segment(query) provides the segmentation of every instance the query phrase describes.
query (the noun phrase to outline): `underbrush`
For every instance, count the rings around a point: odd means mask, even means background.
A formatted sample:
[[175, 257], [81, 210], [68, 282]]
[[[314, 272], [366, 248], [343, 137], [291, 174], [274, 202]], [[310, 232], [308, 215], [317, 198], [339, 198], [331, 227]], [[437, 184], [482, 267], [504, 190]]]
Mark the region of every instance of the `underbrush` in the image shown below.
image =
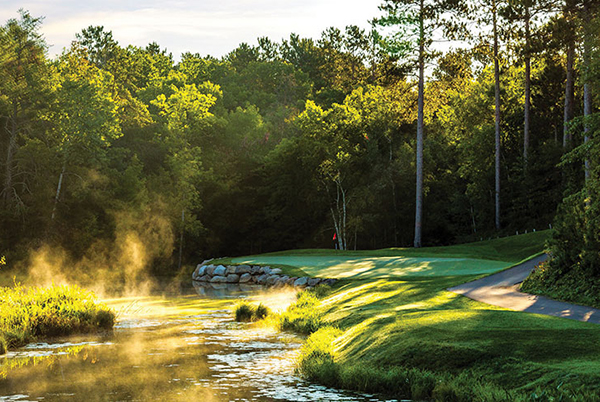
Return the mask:
[[96, 303], [94, 295], [90, 292], [75, 286], [25, 287], [17, 284], [14, 288], [0, 287], [0, 353], [4, 353], [8, 349], [21, 346], [39, 337], [64, 335], [113, 328], [115, 316], [105, 305]]
[[521, 288], [523, 292], [547, 296], [554, 299], [600, 308], [600, 278], [593, 278], [577, 269], [573, 269], [564, 274], [559, 270], [553, 269], [549, 269], [549, 262], [547, 261], [539, 264], [536, 268], [523, 282]]

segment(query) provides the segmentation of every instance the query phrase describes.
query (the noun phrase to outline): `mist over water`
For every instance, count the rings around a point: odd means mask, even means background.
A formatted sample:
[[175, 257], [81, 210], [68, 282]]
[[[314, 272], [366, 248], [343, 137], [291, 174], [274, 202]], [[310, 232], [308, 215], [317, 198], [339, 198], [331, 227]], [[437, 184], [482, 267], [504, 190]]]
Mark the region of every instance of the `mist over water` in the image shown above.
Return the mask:
[[117, 321], [113, 333], [53, 339], [31, 344], [0, 357], [0, 401], [48, 400], [53, 401], [94, 400], [245, 401], [379, 401], [384, 399], [327, 388], [306, 382], [294, 374], [295, 360], [304, 338], [292, 334], [279, 332], [271, 328], [234, 322], [232, 311], [234, 305], [242, 297], [262, 302], [275, 309], [284, 308], [294, 299], [295, 292], [265, 292], [230, 294], [226, 297], [210, 298], [196, 294], [118, 298], [104, 301], [117, 312]]

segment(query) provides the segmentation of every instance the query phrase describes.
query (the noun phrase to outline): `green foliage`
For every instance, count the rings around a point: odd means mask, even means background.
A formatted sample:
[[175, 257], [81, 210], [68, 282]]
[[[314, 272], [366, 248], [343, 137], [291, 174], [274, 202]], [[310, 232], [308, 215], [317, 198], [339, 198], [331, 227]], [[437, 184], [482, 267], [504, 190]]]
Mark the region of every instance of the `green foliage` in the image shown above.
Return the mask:
[[565, 272], [555, 266], [556, 262], [549, 261], [539, 264], [534, 271], [523, 282], [521, 286], [522, 291], [528, 293], [544, 295], [554, 299], [566, 301], [593, 307], [600, 308], [600, 280], [587, 274], [585, 270], [572, 266], [569, 270], [563, 268]]
[[[221, 255], [243, 255], [298, 248], [332, 248], [331, 236], [335, 230], [347, 249], [373, 249], [411, 245], [413, 239], [416, 97], [410, 66], [400, 64], [395, 55], [415, 50], [417, 28], [423, 20], [426, 49], [438, 27], [455, 35], [462, 20], [449, 27], [447, 11], [462, 6], [462, 2], [424, 2], [422, 11], [414, 1], [383, 2], [379, 30], [365, 31], [356, 26], [326, 29], [317, 40], [293, 34], [279, 42], [260, 37], [257, 45], [242, 44], [220, 59], [186, 52], [176, 64], [172, 55], [154, 42], [144, 48], [117, 43], [112, 32], [94, 25], [76, 34], [76, 42], [52, 61], [40, 31], [42, 20], [23, 11], [0, 28], [0, 163], [4, 168], [0, 173], [0, 242], [16, 267], [33, 249], [45, 243], [76, 261], [90, 262], [99, 251], [131, 231], [139, 238], [147, 231], [132, 222], [152, 215], [160, 224], [152, 225], [152, 242], [144, 240], [144, 249], [152, 251], [143, 264], [156, 274], [171, 274], [180, 251], [183, 264]], [[521, 125], [524, 68], [509, 63], [503, 66], [502, 89], [503, 121], [502, 184], [505, 231], [494, 231], [493, 190], [493, 80], [490, 62], [476, 49], [455, 50], [442, 55], [430, 53], [433, 72], [425, 87], [424, 246], [448, 245], [548, 227], [563, 193], [563, 176], [556, 166], [563, 151], [557, 140], [563, 126], [564, 70], [563, 37], [548, 28], [548, 48], [535, 56], [532, 65], [531, 151], [527, 171], [522, 168]], [[574, 195], [583, 187], [576, 171], [585, 155], [596, 161], [593, 139], [574, 156], [569, 193]], [[577, 147], [583, 121], [575, 121], [571, 126]], [[598, 58], [594, 49], [589, 75], [598, 75]], [[520, 54], [510, 48], [505, 55], [512, 60]], [[585, 258], [592, 258], [594, 249], [590, 246]]]
[[4, 345], [9, 348], [17, 347], [40, 337], [67, 335], [75, 333], [112, 329], [116, 316], [105, 306], [96, 302], [93, 294], [76, 286], [27, 287], [18, 285], [13, 288], [0, 288], [0, 344]]
[[266, 306], [261, 303], [257, 305], [244, 301], [236, 305], [235, 314], [235, 320], [239, 322], [252, 322], [262, 320], [269, 316], [270, 312]]

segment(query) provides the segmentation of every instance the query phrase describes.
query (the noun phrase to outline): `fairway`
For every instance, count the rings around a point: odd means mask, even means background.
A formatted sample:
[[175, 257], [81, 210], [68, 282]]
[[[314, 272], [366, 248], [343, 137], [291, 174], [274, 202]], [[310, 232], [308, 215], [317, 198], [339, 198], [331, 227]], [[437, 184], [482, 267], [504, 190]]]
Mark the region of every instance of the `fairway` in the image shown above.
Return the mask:
[[287, 256], [266, 256], [260, 256], [233, 258], [232, 262], [238, 264], [285, 265], [301, 268], [308, 275], [318, 277], [356, 279], [372, 279], [387, 278], [459, 276], [489, 274], [499, 271], [513, 265], [513, 262], [492, 260], [467, 258], [457, 258], [386, 256], [374, 257], [317, 255]]

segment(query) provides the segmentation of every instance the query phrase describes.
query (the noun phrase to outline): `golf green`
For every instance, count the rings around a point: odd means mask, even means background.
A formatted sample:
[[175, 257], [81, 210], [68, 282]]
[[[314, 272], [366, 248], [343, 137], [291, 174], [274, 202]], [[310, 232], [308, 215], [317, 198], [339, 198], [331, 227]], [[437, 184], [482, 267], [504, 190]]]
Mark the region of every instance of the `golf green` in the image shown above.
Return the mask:
[[356, 256], [306, 255], [298, 256], [266, 256], [257, 256], [234, 258], [230, 261], [237, 264], [284, 265], [293, 266], [301, 269], [310, 276], [319, 277], [357, 279], [397, 278], [402, 277], [431, 277], [477, 275], [495, 273], [514, 264], [510, 262], [493, 260], [466, 258], [407, 257], [401, 256], [362, 257]]

